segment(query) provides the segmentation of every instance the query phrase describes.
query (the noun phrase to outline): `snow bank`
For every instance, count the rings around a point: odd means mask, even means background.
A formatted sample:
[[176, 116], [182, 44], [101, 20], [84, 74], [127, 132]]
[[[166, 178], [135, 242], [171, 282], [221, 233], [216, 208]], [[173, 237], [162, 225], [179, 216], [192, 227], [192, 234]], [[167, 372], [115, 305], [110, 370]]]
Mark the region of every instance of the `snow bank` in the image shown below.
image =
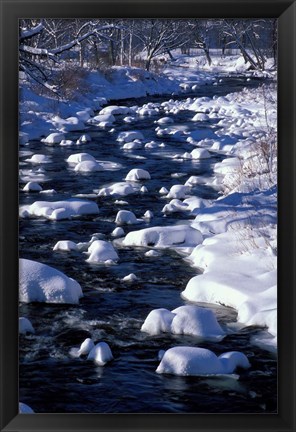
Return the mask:
[[93, 241], [88, 249], [87, 253], [89, 254], [89, 258], [86, 261], [90, 263], [104, 263], [107, 261], [118, 261], [119, 258], [112, 244], [108, 242], [101, 240], [96, 240], [94, 241]]
[[29, 216], [44, 217], [51, 220], [58, 220], [67, 219], [76, 216], [95, 214], [99, 212], [98, 205], [94, 202], [86, 200], [74, 199], [68, 199], [68, 200], [52, 202], [46, 201], [35, 201], [32, 205], [26, 206], [21, 207], [20, 211], [20, 215], [23, 217]]
[[174, 245], [191, 246], [196, 245], [201, 243], [203, 239], [200, 231], [194, 229], [187, 225], [176, 225], [178, 226], [156, 227], [147, 228], [137, 231], [133, 231], [127, 234], [127, 235], [123, 241], [123, 245], [128, 246], [151, 246], [159, 248], [164, 248], [169, 247]]
[[214, 375], [221, 374], [232, 374], [238, 367], [246, 369], [250, 367], [250, 364], [246, 356], [240, 352], [229, 352], [217, 357], [212, 351], [203, 348], [195, 347], [178, 346], [171, 348], [165, 352], [159, 365], [156, 371], [158, 373], [185, 376]]
[[38, 262], [25, 259], [20, 259], [19, 286], [19, 301], [26, 303], [36, 302], [57, 303], [78, 304], [80, 299], [83, 295], [80, 285], [73, 279], [68, 277], [61, 272], [47, 265]]
[[140, 330], [146, 332], [152, 335], [157, 335], [163, 332], [175, 334], [183, 334], [201, 337], [201, 338], [208, 339], [220, 340], [226, 335], [218, 323], [214, 313], [209, 309], [191, 305], [187, 305], [176, 308], [171, 312], [165, 309], [155, 309], [150, 312]]

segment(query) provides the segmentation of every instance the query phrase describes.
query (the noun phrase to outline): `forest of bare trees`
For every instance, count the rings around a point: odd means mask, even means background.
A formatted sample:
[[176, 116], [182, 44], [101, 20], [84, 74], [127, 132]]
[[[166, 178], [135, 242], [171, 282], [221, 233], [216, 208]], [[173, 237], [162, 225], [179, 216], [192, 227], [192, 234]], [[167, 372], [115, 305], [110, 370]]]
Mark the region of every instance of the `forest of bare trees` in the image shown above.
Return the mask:
[[161, 19], [111, 19], [107, 20], [99, 19], [90, 20], [80, 19], [26, 19], [20, 21], [19, 49], [20, 53], [19, 60], [20, 69], [35, 80], [46, 84], [51, 81], [54, 73], [63, 64], [79, 66], [80, 68], [99, 69], [105, 69], [115, 65], [138, 66], [150, 71], [158, 62], [164, 62], [168, 59], [174, 60], [173, 50], [179, 49], [184, 53], [190, 54], [194, 50], [198, 50], [203, 55], [210, 66], [212, 61], [211, 52], [217, 49], [221, 51], [221, 56], [225, 56], [234, 50], [239, 51], [245, 60], [250, 64], [250, 68], [264, 70], [266, 58], [273, 57], [276, 66], [277, 50], [277, 21], [269, 19], [222, 19], [218, 20], [200, 19], [177, 20]]

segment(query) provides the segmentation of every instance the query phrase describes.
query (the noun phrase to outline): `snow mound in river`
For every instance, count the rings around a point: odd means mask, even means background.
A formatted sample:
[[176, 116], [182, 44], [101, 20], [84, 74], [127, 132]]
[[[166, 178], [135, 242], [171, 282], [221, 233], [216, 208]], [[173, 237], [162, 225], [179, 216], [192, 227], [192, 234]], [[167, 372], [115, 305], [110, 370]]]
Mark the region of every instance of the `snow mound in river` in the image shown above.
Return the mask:
[[87, 360], [93, 360], [96, 365], [100, 366], [104, 366], [105, 364], [113, 359], [113, 356], [111, 350], [109, 346], [106, 342], [99, 342], [99, 343], [95, 345], [93, 349], [90, 352], [87, 358]]
[[67, 219], [76, 216], [94, 214], [96, 214], [100, 211], [96, 203], [91, 201], [86, 200], [74, 199], [68, 199], [68, 200], [52, 202], [46, 201], [35, 201], [32, 205], [26, 206], [21, 207], [20, 211], [20, 215], [23, 217], [29, 216], [44, 217], [51, 220], [58, 220]]
[[34, 302], [57, 303], [78, 304], [80, 299], [83, 295], [80, 285], [73, 279], [68, 277], [60, 271], [45, 264], [30, 260], [24, 259], [20, 259], [19, 286], [19, 301], [26, 303]]
[[152, 246], [160, 248], [170, 247], [170, 246], [174, 245], [191, 246], [199, 244], [202, 242], [203, 238], [200, 231], [194, 229], [187, 225], [178, 225], [174, 226], [161, 227], [159, 226], [144, 229], [137, 231], [133, 231], [127, 234], [127, 235], [123, 241], [123, 245], [128, 246]]
[[127, 175], [125, 179], [125, 180], [130, 181], [149, 180], [151, 177], [148, 171], [138, 168], [134, 168], [136, 169], [132, 169]]
[[222, 339], [225, 334], [217, 321], [215, 314], [211, 310], [192, 305], [186, 305], [177, 308], [170, 312], [166, 309], [155, 309], [150, 312], [147, 317], [140, 330], [146, 332], [152, 335], [158, 335], [164, 332], [175, 334], [185, 334], [210, 339]]
[[87, 253], [89, 254], [89, 259], [88, 257], [87, 262], [92, 263], [103, 263], [107, 261], [117, 261], [119, 258], [112, 244], [108, 242], [101, 240], [97, 240], [93, 241], [88, 249]]
[[159, 365], [156, 371], [158, 373], [185, 376], [214, 375], [221, 374], [232, 374], [238, 367], [246, 369], [250, 367], [250, 364], [246, 356], [240, 352], [228, 352], [223, 354], [218, 357], [211, 351], [207, 349], [196, 347], [179, 346], [171, 348], [165, 352]]

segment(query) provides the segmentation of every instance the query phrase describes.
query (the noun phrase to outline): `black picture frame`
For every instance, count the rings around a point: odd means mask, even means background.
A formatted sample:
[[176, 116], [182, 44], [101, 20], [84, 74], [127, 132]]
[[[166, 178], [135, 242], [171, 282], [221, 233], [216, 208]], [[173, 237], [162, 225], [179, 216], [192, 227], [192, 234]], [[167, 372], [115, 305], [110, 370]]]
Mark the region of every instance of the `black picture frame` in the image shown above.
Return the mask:
[[[0, 208], [1, 226], [1, 242], [0, 261], [1, 291], [0, 309], [1, 329], [0, 426], [2, 431], [156, 431], [264, 431], [291, 432], [296, 430], [295, 413], [296, 402], [295, 393], [295, 327], [295, 281], [295, 230], [296, 162], [295, 158], [296, 132], [296, 112], [295, 108], [296, 94], [296, 1], [285, 0], [115, 0], [0, 0], [1, 12], [1, 142], [0, 152], [1, 174]], [[236, 18], [273, 17], [278, 18], [279, 31], [278, 118], [279, 155], [278, 159], [279, 177], [278, 220], [279, 224], [278, 241], [279, 266], [278, 273], [279, 360], [278, 377], [278, 414], [36, 414], [32, 415], [18, 414], [18, 223], [18, 19], [28, 17], [48, 17], [71, 18], [75, 17], [166, 18], [212, 18], [231, 17]]]

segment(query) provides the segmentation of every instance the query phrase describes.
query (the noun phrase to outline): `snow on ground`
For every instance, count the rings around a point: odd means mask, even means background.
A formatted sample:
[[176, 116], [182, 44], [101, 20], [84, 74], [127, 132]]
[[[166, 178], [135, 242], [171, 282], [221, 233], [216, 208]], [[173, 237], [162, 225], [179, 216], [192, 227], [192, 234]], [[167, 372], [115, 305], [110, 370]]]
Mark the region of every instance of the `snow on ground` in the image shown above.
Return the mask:
[[58, 270], [40, 262], [24, 259], [20, 259], [19, 286], [19, 300], [25, 303], [36, 302], [57, 303], [78, 304], [80, 299], [83, 295], [82, 290], [78, 282], [73, 279], [68, 277]]
[[232, 374], [238, 367], [246, 369], [250, 367], [250, 364], [246, 356], [240, 352], [229, 352], [222, 354], [218, 357], [210, 350], [203, 348], [195, 347], [179, 346], [168, 349], [164, 354], [156, 372], [162, 374], [170, 374], [184, 376], [215, 375], [228, 374]]

